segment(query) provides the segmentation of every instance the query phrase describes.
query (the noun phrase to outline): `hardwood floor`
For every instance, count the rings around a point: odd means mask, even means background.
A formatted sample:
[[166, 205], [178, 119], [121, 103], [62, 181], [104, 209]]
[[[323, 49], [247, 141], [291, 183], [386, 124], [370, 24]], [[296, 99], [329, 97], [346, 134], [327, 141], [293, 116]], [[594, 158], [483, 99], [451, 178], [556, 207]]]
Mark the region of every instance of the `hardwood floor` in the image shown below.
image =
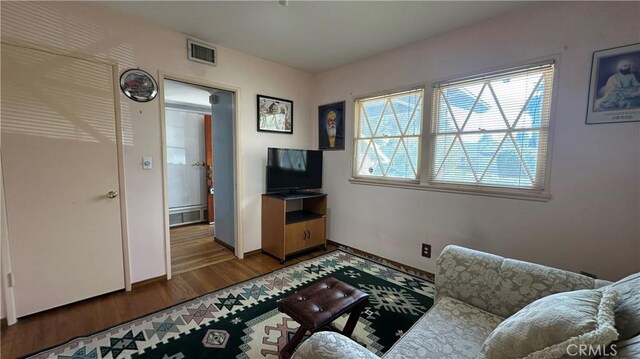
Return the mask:
[[119, 291], [29, 316], [20, 318], [17, 324], [2, 328], [0, 333], [1, 351], [1, 358], [5, 359], [14, 358], [53, 346], [78, 336], [90, 334], [204, 294], [272, 271], [335, 250], [335, 246], [330, 245], [328, 251], [315, 251], [289, 260], [283, 265], [273, 258], [263, 254], [252, 255], [242, 260], [236, 258], [173, 276], [171, 281], [161, 280], [153, 281], [138, 285], [130, 292]]
[[214, 234], [215, 226], [207, 224], [196, 224], [172, 228], [170, 231], [172, 274], [178, 274], [236, 258], [234, 252], [214, 241]]

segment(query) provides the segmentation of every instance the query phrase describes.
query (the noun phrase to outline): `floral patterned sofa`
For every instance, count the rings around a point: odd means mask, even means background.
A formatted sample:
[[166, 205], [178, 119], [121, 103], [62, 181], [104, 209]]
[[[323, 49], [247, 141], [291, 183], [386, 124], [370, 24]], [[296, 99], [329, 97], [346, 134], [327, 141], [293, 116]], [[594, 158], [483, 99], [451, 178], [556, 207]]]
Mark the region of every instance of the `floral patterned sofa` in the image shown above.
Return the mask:
[[[500, 323], [529, 304], [541, 298], [552, 294], [583, 289], [591, 289], [612, 285], [618, 293], [619, 300], [615, 315], [615, 326], [625, 343], [632, 343], [626, 348], [618, 348], [619, 357], [640, 358], [640, 272], [613, 284], [571, 272], [498, 256], [452, 245], [446, 247], [437, 260], [437, 271], [435, 276], [436, 294], [436, 304], [384, 355], [384, 359], [431, 358], [477, 358], [486, 339]], [[372, 359], [378, 357], [352, 340], [334, 332], [320, 332], [313, 335], [298, 348], [291, 359], [326, 359], [353, 358]]]

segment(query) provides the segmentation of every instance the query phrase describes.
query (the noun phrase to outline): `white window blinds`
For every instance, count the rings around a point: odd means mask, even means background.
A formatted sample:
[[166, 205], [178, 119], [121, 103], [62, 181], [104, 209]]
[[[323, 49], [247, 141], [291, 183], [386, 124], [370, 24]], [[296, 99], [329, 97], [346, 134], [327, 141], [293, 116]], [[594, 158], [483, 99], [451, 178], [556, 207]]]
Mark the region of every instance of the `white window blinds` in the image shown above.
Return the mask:
[[487, 187], [499, 187], [540, 192], [545, 191], [549, 136], [549, 123], [554, 71], [554, 64], [550, 62], [436, 85], [432, 97], [432, 119], [429, 134], [430, 147], [429, 158], [429, 183]]
[[417, 180], [419, 173], [419, 155], [421, 146], [423, 95], [424, 90], [420, 88], [386, 95], [361, 99], [356, 102], [356, 126], [354, 142], [354, 176], [410, 180]]

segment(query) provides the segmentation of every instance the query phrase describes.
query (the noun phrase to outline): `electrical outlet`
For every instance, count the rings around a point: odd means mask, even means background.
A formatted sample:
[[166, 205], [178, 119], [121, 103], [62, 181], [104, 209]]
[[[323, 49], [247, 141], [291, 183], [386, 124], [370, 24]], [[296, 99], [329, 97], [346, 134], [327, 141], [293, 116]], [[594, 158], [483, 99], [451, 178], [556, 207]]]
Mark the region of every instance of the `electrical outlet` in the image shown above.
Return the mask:
[[429, 244], [423, 243], [421, 252], [422, 256], [427, 258], [431, 258], [431, 245]]

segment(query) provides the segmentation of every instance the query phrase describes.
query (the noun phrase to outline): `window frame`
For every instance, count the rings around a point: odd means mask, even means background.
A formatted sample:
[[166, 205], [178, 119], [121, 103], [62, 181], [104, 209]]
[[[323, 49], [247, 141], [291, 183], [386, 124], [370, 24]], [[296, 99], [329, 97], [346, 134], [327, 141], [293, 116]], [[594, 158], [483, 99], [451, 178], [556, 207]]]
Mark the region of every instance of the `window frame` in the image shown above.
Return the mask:
[[[352, 168], [350, 182], [381, 183], [419, 185], [423, 176], [422, 165], [425, 145], [424, 144], [425, 139], [424, 135], [425, 115], [425, 103], [427, 88], [423, 84], [384, 91], [377, 92], [369, 95], [361, 96], [353, 99], [354, 107], [354, 114], [352, 144]], [[357, 172], [359, 165], [357, 157], [357, 143], [360, 138], [358, 135], [360, 130], [359, 123], [359, 114], [360, 110], [359, 101], [388, 97], [405, 93], [413, 91], [422, 91], [421, 102], [420, 134], [417, 136], [414, 135], [406, 137], [418, 137], [418, 152], [415, 165], [416, 179], [395, 177], [359, 175]], [[383, 137], [372, 137], [372, 139], [377, 138], [385, 138]], [[401, 139], [406, 136], [400, 136]]]
[[[461, 75], [452, 76], [411, 86], [378, 92], [353, 98], [354, 109], [352, 147], [351, 157], [352, 161], [352, 172], [348, 182], [355, 184], [429, 191], [494, 197], [546, 202], [552, 198], [550, 191], [552, 160], [556, 118], [556, 107], [558, 92], [558, 84], [561, 70], [560, 55], [555, 55], [521, 61], [514, 64], [499, 66], [488, 69], [469, 72]], [[434, 121], [433, 114], [433, 102], [434, 86], [444, 83], [453, 83], [486, 76], [493, 76], [520, 69], [542, 65], [552, 63], [554, 68], [549, 118], [548, 134], [543, 189], [523, 189], [466, 184], [443, 183], [430, 181], [431, 159], [435, 154], [434, 149], [435, 142], [431, 137], [431, 126]], [[417, 180], [410, 181], [392, 178], [357, 176], [356, 152], [358, 108], [357, 101], [374, 97], [387, 95], [419, 88], [423, 88], [423, 99], [421, 137], [420, 147], [418, 155], [418, 169]]]

